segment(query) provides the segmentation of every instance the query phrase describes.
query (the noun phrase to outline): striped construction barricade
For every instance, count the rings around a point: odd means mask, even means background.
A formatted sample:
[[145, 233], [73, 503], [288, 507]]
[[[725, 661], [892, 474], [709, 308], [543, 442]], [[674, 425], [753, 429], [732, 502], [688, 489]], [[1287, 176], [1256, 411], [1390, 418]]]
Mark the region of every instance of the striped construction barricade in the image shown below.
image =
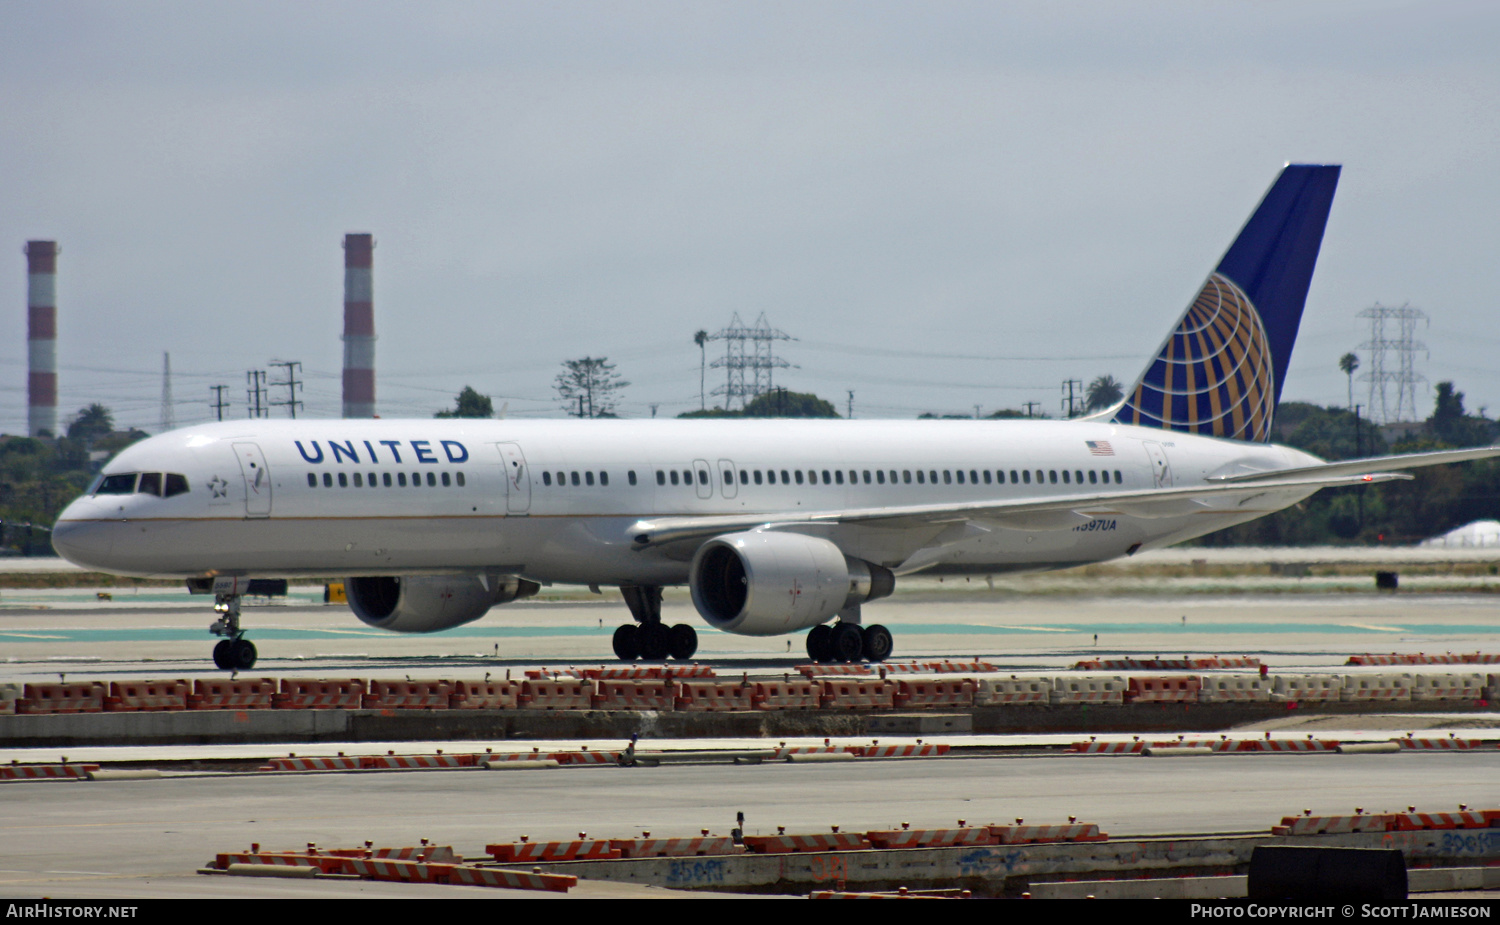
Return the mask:
[[447, 882], [453, 884], [540, 891], [565, 892], [577, 885], [577, 877], [569, 875], [517, 871], [494, 868], [461, 865], [450, 868]]
[[556, 752], [547, 754], [543, 758], [556, 761], [561, 765], [594, 765], [617, 764], [621, 761], [623, 753], [619, 751], [590, 751], [585, 746], [582, 750], [570, 752]]
[[746, 682], [702, 680], [690, 680], [680, 684], [674, 706], [675, 710], [690, 712], [719, 712], [748, 711], [754, 708], [754, 688]]
[[1205, 658], [1192, 659], [1195, 669], [1254, 668], [1258, 669], [1262, 663], [1259, 658], [1247, 656], [1213, 656]]
[[1489, 829], [1492, 821], [1500, 819], [1500, 811], [1463, 811], [1450, 813], [1422, 813], [1412, 812], [1391, 814], [1389, 831], [1441, 830], [1448, 829]]
[[486, 845], [485, 850], [495, 861], [502, 863], [578, 860], [607, 860], [621, 857], [620, 851], [612, 847], [607, 839], [581, 839], [572, 841], [544, 842], [521, 842]]
[[609, 839], [610, 849], [619, 851], [620, 858], [685, 857], [742, 854], [743, 848], [735, 843], [731, 837], [705, 836], [706, 837], [619, 839]]
[[277, 682], [271, 678], [230, 680], [214, 679], [202, 679], [194, 681], [193, 690], [187, 697], [187, 708], [191, 710], [238, 710], [271, 709], [277, 689]]
[[686, 666], [674, 665], [664, 670], [663, 677], [680, 680], [685, 678], [698, 679], [711, 679], [717, 677], [716, 673], [712, 666], [695, 664]]
[[1049, 699], [1052, 704], [1092, 704], [1115, 705], [1123, 704], [1128, 683], [1125, 677], [1116, 675], [1056, 676]]
[[796, 666], [795, 670], [808, 678], [823, 677], [854, 676], [871, 676], [876, 673], [875, 669], [869, 666], [860, 664], [814, 664]]
[[485, 710], [517, 709], [521, 688], [521, 682], [513, 680], [503, 681], [455, 681], [448, 706], [451, 709]]
[[1356, 833], [1361, 832], [1388, 832], [1392, 823], [1391, 816], [1387, 814], [1362, 814], [1331, 816], [1314, 816], [1306, 815], [1284, 817], [1280, 824], [1272, 827], [1272, 835], [1289, 836]]
[[944, 756], [950, 751], [950, 745], [944, 744], [875, 745], [846, 747], [845, 751], [856, 753], [863, 758], [927, 758]]
[[366, 709], [448, 709], [453, 690], [452, 682], [443, 680], [427, 681], [397, 681], [371, 680], [361, 700], [361, 707]]
[[372, 858], [344, 858], [346, 871], [364, 879], [401, 882], [436, 883], [449, 883], [454, 864], [434, 864], [418, 861]]
[[299, 757], [292, 754], [286, 758], [270, 758], [267, 764], [259, 769], [265, 771], [318, 771], [341, 770], [357, 770], [361, 768], [361, 756], [348, 756], [341, 753], [335, 756], [319, 756]]
[[1460, 739], [1455, 736], [1451, 736], [1447, 738], [1433, 737], [1429, 738], [1409, 736], [1393, 740], [1403, 749], [1422, 750], [1470, 750], [1482, 748], [1485, 743], [1478, 739]]
[[749, 852], [759, 854], [774, 854], [862, 850], [870, 848], [870, 843], [859, 833], [832, 833], [801, 835], [743, 836], [743, 844]]
[[973, 702], [975, 706], [992, 706], [1008, 704], [1033, 703], [1045, 704], [1050, 702], [1054, 688], [1053, 678], [1012, 678], [1005, 679], [980, 678], [976, 682]]
[[280, 692], [273, 697], [273, 709], [359, 709], [365, 689], [365, 682], [361, 679], [345, 679], [335, 680], [282, 678]]
[[913, 680], [896, 680], [896, 689], [893, 700], [893, 706], [900, 709], [961, 708], [975, 706], [975, 681], [969, 679], [937, 680]]
[[1229, 674], [1200, 676], [1199, 700], [1206, 703], [1225, 702], [1264, 702], [1270, 699], [1270, 682], [1256, 674], [1235, 673]]
[[824, 709], [837, 710], [866, 710], [893, 709], [898, 682], [878, 680], [835, 679], [822, 680], [821, 704]]
[[1126, 703], [1184, 703], [1197, 702], [1202, 680], [1196, 676], [1132, 676], [1128, 680], [1125, 696]]
[[784, 760], [799, 755], [816, 755], [846, 752], [861, 754], [863, 749], [858, 746], [800, 746], [792, 747], [782, 746], [775, 749], [772, 760]]
[[1340, 743], [1336, 740], [1317, 740], [1309, 738], [1300, 740], [1290, 739], [1257, 739], [1227, 740], [1213, 743], [1214, 751], [1229, 753], [1248, 753], [1281, 752], [1299, 753], [1334, 752], [1339, 748]]
[[440, 846], [423, 844], [416, 846], [390, 847], [376, 847], [369, 845], [363, 847], [347, 849], [326, 849], [322, 853], [341, 858], [370, 858], [421, 861], [429, 863], [462, 863], [463, 859], [449, 846]]
[[992, 664], [979, 661], [961, 662], [944, 661], [924, 663], [922, 667], [926, 671], [932, 673], [988, 673], [997, 671], [998, 667]]
[[671, 711], [674, 707], [675, 683], [664, 679], [610, 680], [602, 679], [595, 683], [595, 691], [592, 701], [592, 709], [615, 711], [628, 710]]
[[593, 703], [593, 684], [587, 681], [558, 679], [554, 680], [528, 680], [522, 682], [518, 702], [519, 709], [552, 710], [590, 710]]
[[439, 769], [444, 768], [477, 767], [480, 757], [472, 754], [457, 754], [451, 755], [438, 753], [433, 755], [401, 755], [389, 754], [382, 756], [360, 756], [360, 769], [373, 770]]
[[1025, 825], [1019, 824], [1008, 826], [994, 825], [987, 827], [996, 844], [1029, 844], [1059, 842], [1096, 842], [1109, 840], [1107, 834], [1100, 832], [1098, 824], [1074, 823], [1063, 825]]
[[1412, 660], [1415, 656], [1394, 653], [1386, 654], [1366, 654], [1350, 656], [1345, 663], [1351, 666], [1387, 666], [1412, 664]]
[[236, 864], [293, 867], [317, 867], [322, 874], [347, 874], [352, 872], [347, 865], [351, 858], [330, 854], [320, 854], [264, 852], [253, 851], [251, 852], [228, 852], [216, 854], [215, 860], [211, 866], [219, 870], [228, 870], [230, 866]]
[[571, 669], [565, 672], [570, 675], [595, 681], [600, 680], [654, 680], [663, 678], [663, 666], [643, 666], [632, 665], [628, 666], [601, 666], [597, 668]]
[[1361, 675], [1346, 675], [1340, 695], [1340, 700], [1346, 702], [1410, 701], [1411, 697], [1411, 674], [1363, 674]]
[[1476, 700], [1483, 698], [1486, 684], [1484, 675], [1477, 673], [1459, 673], [1443, 674], [1421, 673], [1412, 677], [1411, 700], [1417, 701]]
[[889, 849], [980, 846], [996, 843], [988, 827], [961, 827], [949, 829], [906, 829], [865, 832], [864, 836], [875, 849]]
[[111, 682], [109, 692], [104, 701], [104, 710], [109, 712], [170, 711], [187, 709], [187, 702], [191, 686], [187, 680], [172, 680], [168, 681], [131, 681]]
[[81, 780], [86, 778], [89, 773], [99, 770], [100, 766], [96, 764], [20, 764], [14, 762], [8, 765], [0, 765], [0, 781], [7, 780]]
[[778, 682], [754, 682], [752, 696], [753, 710], [791, 710], [795, 711], [818, 710], [821, 706], [822, 690], [820, 684], [812, 680], [786, 680]]
[[102, 682], [82, 682], [78, 683], [40, 684], [24, 684], [22, 697], [16, 701], [16, 713], [21, 714], [62, 714], [103, 712], [107, 688]]
[[1146, 749], [1147, 743], [1142, 741], [1120, 742], [1104, 742], [1091, 741], [1071, 743], [1070, 748], [1073, 752], [1081, 754], [1140, 754]]
[[1341, 676], [1303, 674], [1305, 675], [1275, 675], [1269, 699], [1278, 702], [1301, 702], [1340, 701], [1344, 680]]

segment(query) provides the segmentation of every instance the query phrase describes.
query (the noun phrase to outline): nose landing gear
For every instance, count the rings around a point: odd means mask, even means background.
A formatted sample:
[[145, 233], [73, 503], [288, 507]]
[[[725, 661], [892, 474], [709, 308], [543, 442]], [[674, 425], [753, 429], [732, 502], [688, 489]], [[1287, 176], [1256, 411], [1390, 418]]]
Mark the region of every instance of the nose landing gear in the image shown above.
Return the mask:
[[253, 643], [245, 638], [239, 624], [240, 606], [240, 595], [233, 593], [220, 593], [215, 595], [215, 610], [220, 616], [209, 628], [212, 634], [225, 637], [213, 648], [213, 661], [218, 668], [231, 671], [242, 671], [252, 669], [256, 662], [257, 650]]

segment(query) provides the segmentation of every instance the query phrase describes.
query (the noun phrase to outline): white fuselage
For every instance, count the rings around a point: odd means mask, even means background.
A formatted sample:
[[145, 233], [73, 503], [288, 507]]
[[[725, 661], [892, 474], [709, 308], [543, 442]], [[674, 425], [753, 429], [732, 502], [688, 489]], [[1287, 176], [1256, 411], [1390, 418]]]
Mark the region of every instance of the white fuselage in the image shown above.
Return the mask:
[[[1126, 492], [1199, 485], [1209, 476], [1316, 464], [1316, 459], [1294, 450], [1100, 422], [1032, 421], [854, 421], [798, 420], [542, 421], [414, 419], [222, 422], [181, 429], [134, 444], [107, 465], [104, 476], [144, 472], [185, 476], [188, 490], [168, 496], [140, 490], [92, 493], [72, 502], [59, 519], [53, 541], [63, 556], [84, 567], [143, 577], [398, 575], [482, 570], [506, 572], [544, 583], [663, 585], [685, 583], [695, 543], [638, 547], [631, 526], [654, 519], [752, 515], [766, 520], [825, 512]], [[933, 569], [973, 572], [1052, 568], [1105, 560], [1208, 533], [1291, 505], [1316, 490], [1267, 492], [1059, 522], [939, 523], [824, 524], [797, 528], [830, 539], [846, 553], [903, 573]]]

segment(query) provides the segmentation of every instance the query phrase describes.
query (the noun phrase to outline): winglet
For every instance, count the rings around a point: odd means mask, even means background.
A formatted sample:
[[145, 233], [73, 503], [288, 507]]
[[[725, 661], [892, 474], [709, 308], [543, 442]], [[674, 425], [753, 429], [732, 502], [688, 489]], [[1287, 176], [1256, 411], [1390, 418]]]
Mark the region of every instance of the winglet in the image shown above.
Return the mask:
[[1340, 171], [1337, 165], [1287, 165], [1179, 321], [1113, 420], [1118, 422], [1249, 441], [1268, 442], [1275, 408], [1278, 403]]

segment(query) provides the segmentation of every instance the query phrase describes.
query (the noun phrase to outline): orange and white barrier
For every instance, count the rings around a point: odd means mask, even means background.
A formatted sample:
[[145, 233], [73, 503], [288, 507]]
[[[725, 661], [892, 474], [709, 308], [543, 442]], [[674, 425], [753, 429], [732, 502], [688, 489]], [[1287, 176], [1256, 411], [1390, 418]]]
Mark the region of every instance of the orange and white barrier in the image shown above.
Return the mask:
[[1278, 702], [1299, 702], [1336, 701], [1340, 700], [1344, 682], [1342, 677], [1329, 675], [1276, 675], [1269, 699]]
[[795, 670], [799, 672], [809, 679], [817, 677], [860, 676], [871, 676], [875, 674], [875, 669], [861, 664], [814, 664], [796, 666]]
[[522, 842], [486, 845], [485, 851], [498, 862], [505, 863], [520, 862], [615, 859], [621, 857], [620, 850], [611, 847], [609, 840], [597, 839], [582, 839], [571, 841], [549, 842]]
[[1368, 674], [1364, 675], [1345, 675], [1340, 697], [1341, 701], [1409, 701], [1411, 697], [1411, 676], [1407, 674]]
[[595, 683], [595, 691], [592, 701], [592, 708], [598, 710], [630, 710], [673, 711], [675, 698], [675, 685], [670, 681], [659, 679], [621, 680], [601, 680]]
[[274, 679], [227, 680], [211, 679], [194, 681], [192, 693], [187, 696], [187, 709], [200, 710], [215, 710], [222, 709], [237, 710], [270, 709], [273, 704], [273, 698], [277, 691], [277, 683]]
[[508, 680], [506, 681], [455, 681], [448, 707], [452, 709], [490, 710], [503, 709], [517, 709], [521, 688], [521, 681]]
[[448, 883], [453, 884], [541, 891], [566, 892], [577, 884], [577, 878], [570, 875], [528, 872], [468, 866], [453, 866], [448, 875]]
[[1102, 742], [1090, 741], [1088, 742], [1075, 742], [1070, 745], [1072, 751], [1082, 754], [1140, 754], [1148, 745], [1142, 741], [1120, 742]]
[[1219, 675], [1204, 675], [1200, 679], [1199, 701], [1207, 703], [1240, 702], [1267, 702], [1270, 698], [1270, 682], [1256, 674], [1235, 673]]
[[986, 706], [1021, 703], [1050, 703], [1054, 688], [1054, 683], [1052, 678], [1031, 678], [1023, 679], [1014, 677], [1007, 679], [978, 679], [973, 699], [974, 706]]
[[822, 681], [822, 691], [821, 704], [824, 709], [842, 710], [892, 709], [898, 682], [884, 681], [831, 679]]
[[975, 681], [956, 680], [900, 680], [895, 682], [897, 686], [893, 701], [893, 707], [901, 709], [952, 708], [972, 707], [975, 703]]
[[754, 708], [754, 688], [745, 682], [695, 680], [680, 683], [674, 707], [678, 711], [699, 712], [715, 712], [748, 711]]
[[1030, 826], [1018, 824], [1013, 826], [989, 826], [988, 830], [997, 844], [1028, 844], [1054, 842], [1090, 842], [1107, 841], [1108, 835], [1099, 831], [1098, 824], [1037, 825]]
[[593, 707], [593, 685], [587, 682], [574, 680], [530, 680], [522, 681], [518, 704], [519, 709], [556, 710], [587, 710]]
[[788, 680], [780, 682], [754, 682], [753, 687], [752, 700], [753, 708], [759, 710], [818, 710], [821, 706], [822, 690], [818, 682], [810, 680]]
[[365, 879], [402, 882], [449, 883], [454, 864], [430, 864], [425, 862], [371, 858], [367, 859], [351, 858], [345, 860], [345, 871]]
[[865, 837], [875, 849], [888, 849], [979, 846], [996, 843], [989, 829], [985, 827], [963, 827], [950, 829], [907, 829], [865, 832]]
[[1073, 676], [1069, 677], [1056, 677], [1049, 701], [1055, 704], [1069, 704], [1082, 703], [1112, 705], [1123, 704], [1128, 682], [1124, 676]]
[[453, 692], [451, 681], [390, 681], [374, 680], [369, 682], [367, 689], [360, 701], [363, 709], [447, 709]]
[[107, 688], [99, 681], [67, 684], [24, 684], [22, 697], [16, 701], [16, 713], [21, 714], [47, 714], [103, 712]]
[[869, 842], [860, 833], [827, 833], [806, 835], [743, 836], [743, 842], [748, 851], [759, 854], [770, 854], [862, 850], [870, 847]]
[[1485, 743], [1479, 739], [1437, 738], [1404, 737], [1393, 740], [1403, 749], [1424, 750], [1470, 750], [1482, 748]]
[[365, 682], [361, 679], [335, 680], [282, 678], [280, 692], [273, 697], [273, 707], [279, 709], [359, 709], [365, 689]]
[[905, 758], [910, 757], [927, 758], [944, 756], [950, 751], [950, 746], [945, 744], [912, 744], [910, 745], [876, 745], [847, 747], [844, 751], [853, 752], [865, 758]]
[[1416, 674], [1412, 679], [1411, 690], [1411, 699], [1415, 701], [1477, 700], [1484, 697], [1485, 676], [1478, 673], [1433, 674]]
[[1281, 752], [1304, 753], [1336, 751], [1340, 744], [1337, 740], [1250, 739], [1221, 741], [1213, 744], [1214, 751], [1232, 753]]
[[1313, 816], [1309, 815], [1284, 817], [1280, 825], [1272, 827], [1272, 835], [1300, 835], [1343, 834], [1359, 832], [1384, 832], [1390, 830], [1391, 816], [1383, 814], [1356, 814], [1344, 816]]
[[186, 710], [191, 685], [185, 680], [167, 681], [141, 681], [111, 682], [109, 695], [104, 699], [104, 709], [108, 712], [127, 712], [165, 710]]
[[1202, 680], [1195, 676], [1133, 676], [1128, 679], [1128, 684], [1125, 694], [1125, 702], [1130, 703], [1161, 702], [1197, 702]]
[[359, 768], [372, 770], [413, 769], [433, 769], [467, 767], [477, 767], [479, 757], [473, 754], [453, 755], [442, 754], [428, 755], [397, 755], [390, 754], [382, 756], [361, 756]]
[[271, 758], [268, 764], [259, 769], [265, 771], [316, 771], [339, 770], [357, 770], [361, 768], [361, 756], [345, 756], [341, 753], [332, 757], [304, 757], [290, 756], [286, 758]]
[[26, 765], [13, 763], [8, 765], [0, 765], [0, 780], [82, 780], [91, 772], [98, 771], [100, 766], [96, 764], [34, 764]]
[[1500, 811], [1466, 811], [1450, 813], [1419, 813], [1413, 812], [1392, 814], [1390, 818], [1390, 831], [1436, 830], [1451, 829], [1489, 829], [1493, 821], [1500, 821]]
[[626, 839], [622, 840], [614, 839], [609, 840], [610, 849], [619, 851], [620, 858], [683, 857], [738, 854], [743, 852], [743, 848], [735, 844], [731, 837], [708, 836], [694, 838]]

